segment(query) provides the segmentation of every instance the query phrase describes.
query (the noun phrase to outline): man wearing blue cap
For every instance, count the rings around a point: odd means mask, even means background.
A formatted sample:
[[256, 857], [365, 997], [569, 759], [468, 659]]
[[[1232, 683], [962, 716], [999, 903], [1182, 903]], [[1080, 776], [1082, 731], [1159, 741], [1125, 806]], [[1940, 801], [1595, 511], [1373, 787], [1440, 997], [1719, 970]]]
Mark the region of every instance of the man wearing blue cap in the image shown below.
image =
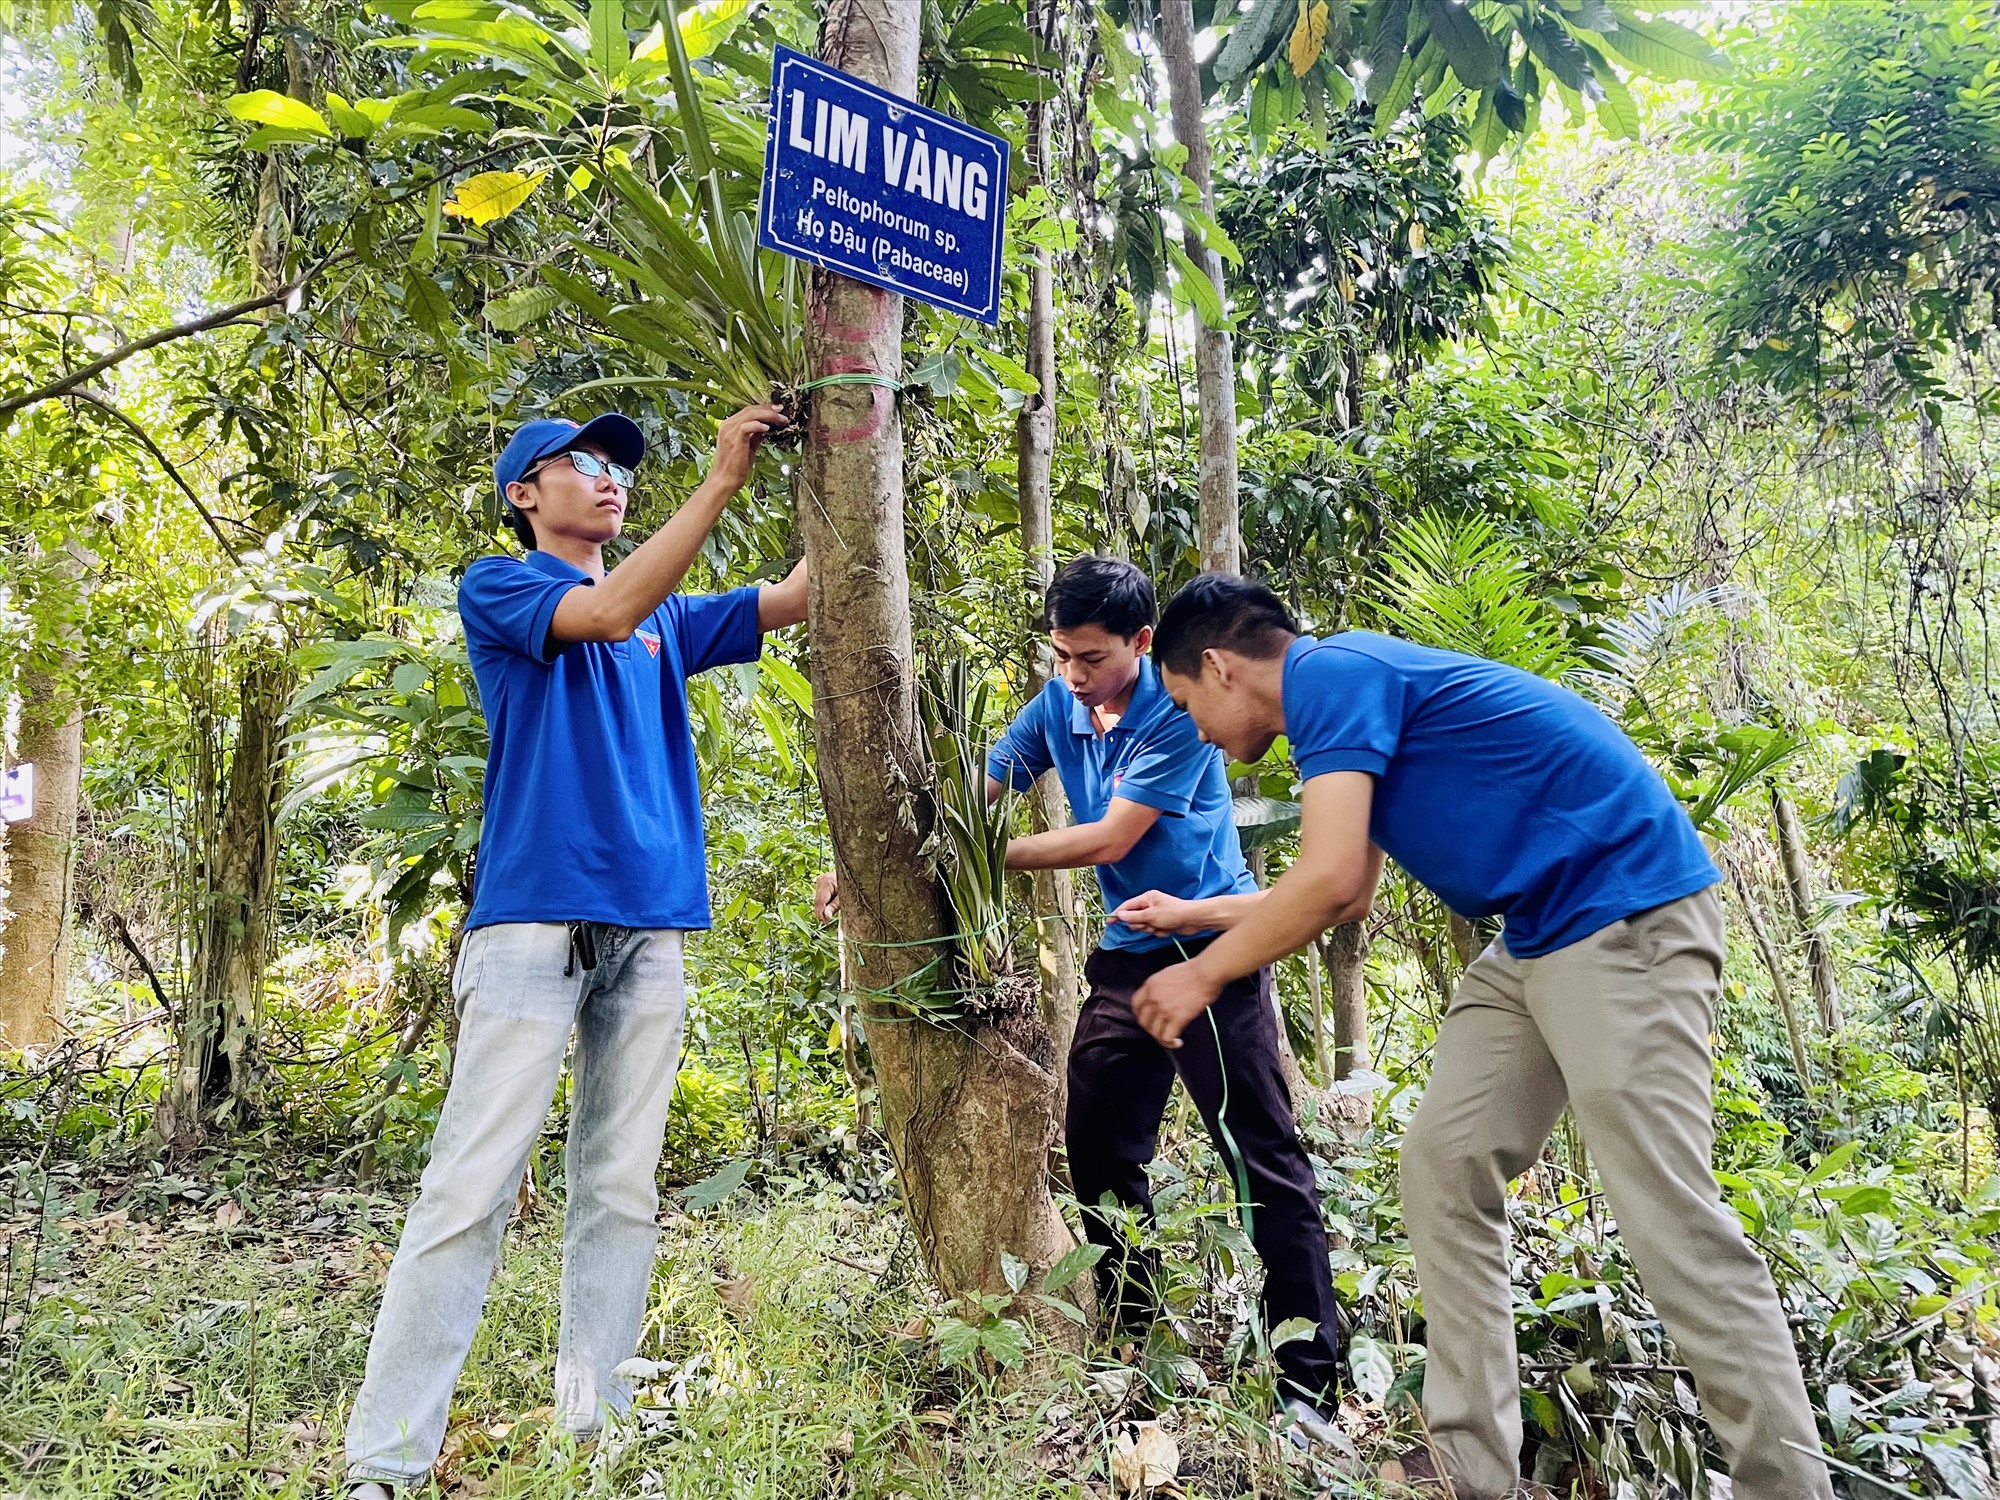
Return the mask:
[[655, 1179], [685, 1016], [682, 934], [710, 926], [698, 781], [684, 683], [692, 673], [758, 657], [762, 632], [803, 621], [807, 607], [803, 563], [778, 585], [691, 596], [676, 591], [727, 502], [746, 483], [763, 439], [787, 421], [775, 407], [757, 406], [722, 422], [714, 466], [680, 510], [609, 573], [601, 549], [621, 532], [644, 437], [632, 421], [611, 413], [582, 424], [538, 419], [518, 430], [495, 464], [495, 484], [527, 555], [482, 557], [467, 570], [459, 600], [467, 647], [491, 734], [474, 899], [454, 980], [459, 1046], [428, 1166], [393, 1263], [346, 1437], [348, 1480], [360, 1497], [424, 1482], [442, 1447], [453, 1388], [476, 1331], [511, 1203], [553, 1097], [573, 1030], [575, 1042], [555, 1411], [561, 1428], [585, 1436], [631, 1401], [618, 1367], [635, 1353], [657, 1240]]

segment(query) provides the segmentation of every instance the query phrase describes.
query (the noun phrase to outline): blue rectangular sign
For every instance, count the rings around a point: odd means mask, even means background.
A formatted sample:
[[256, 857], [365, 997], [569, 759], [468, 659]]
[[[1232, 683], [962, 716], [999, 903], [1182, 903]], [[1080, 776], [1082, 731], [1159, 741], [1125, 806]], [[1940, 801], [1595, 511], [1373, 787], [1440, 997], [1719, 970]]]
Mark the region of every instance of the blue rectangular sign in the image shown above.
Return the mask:
[[782, 46], [776, 48], [759, 223], [760, 245], [991, 324], [998, 321], [1009, 143]]

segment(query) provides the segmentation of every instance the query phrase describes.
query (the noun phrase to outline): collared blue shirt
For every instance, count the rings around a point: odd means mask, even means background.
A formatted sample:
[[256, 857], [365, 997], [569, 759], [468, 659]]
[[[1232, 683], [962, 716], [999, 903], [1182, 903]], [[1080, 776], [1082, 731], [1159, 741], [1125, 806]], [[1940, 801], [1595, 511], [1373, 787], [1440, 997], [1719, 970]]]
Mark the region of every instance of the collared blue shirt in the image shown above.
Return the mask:
[[[1095, 867], [1107, 911], [1150, 889], [1193, 900], [1257, 889], [1241, 852], [1222, 752], [1201, 742], [1193, 721], [1164, 692], [1151, 657], [1141, 657], [1139, 680], [1120, 723], [1104, 734], [1098, 733], [1090, 711], [1060, 680], [1053, 680], [1024, 708], [989, 754], [988, 775], [1018, 791], [1026, 791], [1040, 774], [1054, 767], [1079, 823], [1103, 820], [1114, 796], [1160, 810], [1161, 814], [1120, 862]], [[1156, 949], [1173, 941], [1112, 921], [1101, 942], [1104, 948], [1138, 951]]]
[[755, 587], [716, 595], [672, 595], [624, 642], [553, 643], [548, 633], [558, 602], [570, 589], [592, 583], [583, 571], [540, 550], [519, 557], [490, 555], [472, 563], [460, 587], [459, 608], [491, 741], [484, 781], [484, 815], [468, 929], [499, 923], [589, 920], [637, 928], [707, 928], [711, 925], [697, 767], [688, 716], [686, 677], [715, 666], [754, 660], [761, 650]]
[[1686, 812], [1630, 739], [1593, 705], [1553, 682], [1492, 661], [1358, 631], [1295, 640], [1285, 659], [1282, 686], [1286, 733], [1303, 778], [1354, 769], [1375, 776], [1370, 832], [1373, 842], [1465, 918], [1504, 917], [1506, 949], [1518, 958], [1543, 955], [1634, 914], [1705, 889], [1721, 879]]

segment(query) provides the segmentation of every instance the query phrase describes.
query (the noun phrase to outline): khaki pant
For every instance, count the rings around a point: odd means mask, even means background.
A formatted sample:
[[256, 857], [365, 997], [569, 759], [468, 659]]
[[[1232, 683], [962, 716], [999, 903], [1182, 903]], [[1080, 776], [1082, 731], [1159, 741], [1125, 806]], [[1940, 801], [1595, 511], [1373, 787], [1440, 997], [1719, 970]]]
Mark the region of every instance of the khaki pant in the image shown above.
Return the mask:
[[1790, 1333], [1767, 1268], [1723, 1200], [1713, 1172], [1711, 1023], [1724, 949], [1721, 907], [1711, 890], [1641, 913], [1540, 958], [1516, 959], [1498, 939], [1466, 970], [1440, 1028], [1431, 1080], [1403, 1145], [1405, 1211], [1429, 1330], [1423, 1402], [1429, 1431], [1460, 1495], [1500, 1495], [1515, 1485], [1522, 1437], [1516, 1343], [1510, 1309], [1506, 1185], [1534, 1163], [1565, 1104], [1573, 1109], [1625, 1244], [1667, 1332], [1695, 1377], [1701, 1405], [1729, 1466], [1738, 1500], [1826, 1500], [1832, 1493]]

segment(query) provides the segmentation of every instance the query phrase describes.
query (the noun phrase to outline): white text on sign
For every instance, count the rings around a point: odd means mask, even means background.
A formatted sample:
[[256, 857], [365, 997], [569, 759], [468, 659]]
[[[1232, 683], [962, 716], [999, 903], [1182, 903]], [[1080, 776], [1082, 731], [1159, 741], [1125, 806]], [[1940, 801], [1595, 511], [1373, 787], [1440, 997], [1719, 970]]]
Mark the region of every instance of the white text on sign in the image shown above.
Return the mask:
[[[880, 124], [882, 178], [889, 186], [963, 213], [979, 221], [985, 221], [991, 208], [990, 183], [986, 167], [929, 142], [921, 125], [909, 132]], [[868, 173], [870, 157], [868, 119], [824, 99], [809, 100], [802, 91], [791, 95], [788, 145], [857, 172]], [[806, 129], [809, 104], [811, 129]]]

